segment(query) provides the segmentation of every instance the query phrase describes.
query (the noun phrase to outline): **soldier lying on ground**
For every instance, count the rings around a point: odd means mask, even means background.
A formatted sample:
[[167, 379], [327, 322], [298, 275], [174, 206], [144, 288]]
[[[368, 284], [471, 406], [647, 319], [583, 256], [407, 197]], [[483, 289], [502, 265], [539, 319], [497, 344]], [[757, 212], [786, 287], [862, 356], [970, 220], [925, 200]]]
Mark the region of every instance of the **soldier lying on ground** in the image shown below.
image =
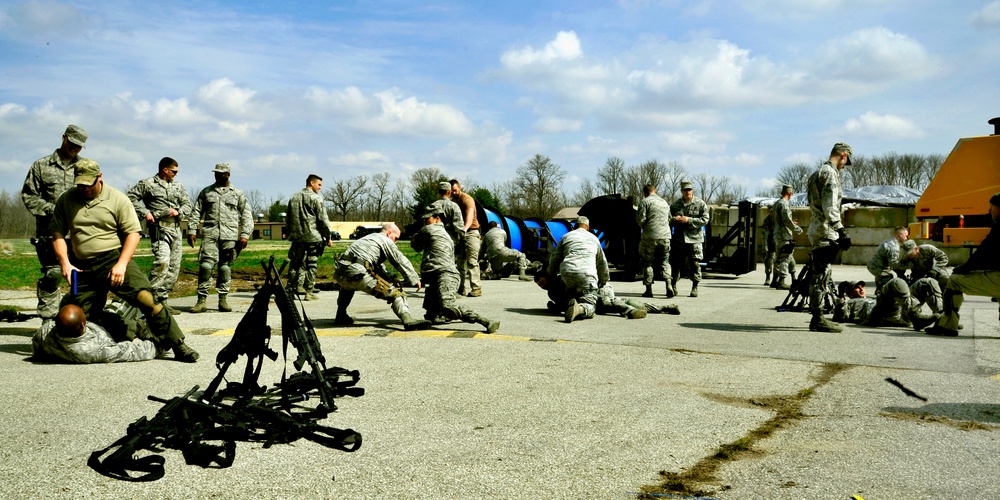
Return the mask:
[[[105, 310], [99, 319], [109, 326], [105, 328], [92, 321], [88, 321], [82, 309], [74, 304], [64, 305], [55, 318], [46, 319], [35, 333], [32, 340], [33, 355], [36, 359], [74, 363], [106, 363], [150, 360], [162, 353], [151, 340], [151, 336], [144, 325], [139, 325], [138, 332], [134, 327], [130, 329], [123, 319], [112, 312]], [[136, 333], [145, 338], [135, 338]]]
[[847, 322], [856, 323], [868, 326], [899, 326], [904, 327], [912, 325], [918, 331], [934, 322], [937, 316], [921, 313], [918, 299], [913, 298], [905, 281], [900, 278], [894, 278], [883, 286], [877, 298], [867, 297], [864, 281], [853, 282], [842, 281], [838, 287], [838, 297], [835, 302], [833, 320], [840, 323]]
[[[608, 284], [598, 290], [598, 301], [595, 307], [595, 313], [604, 315], [613, 314], [619, 314], [626, 316], [622, 311], [622, 306], [620, 302], [631, 309], [642, 309], [651, 314], [663, 314], [680, 315], [679, 306], [672, 304], [661, 306], [631, 298], [625, 299], [616, 297], [613, 290]], [[539, 271], [534, 278], [536, 285], [546, 291], [550, 300], [547, 303], [547, 309], [554, 314], [561, 315], [565, 313], [569, 299], [564, 283], [557, 276], [554, 280], [543, 271]]]

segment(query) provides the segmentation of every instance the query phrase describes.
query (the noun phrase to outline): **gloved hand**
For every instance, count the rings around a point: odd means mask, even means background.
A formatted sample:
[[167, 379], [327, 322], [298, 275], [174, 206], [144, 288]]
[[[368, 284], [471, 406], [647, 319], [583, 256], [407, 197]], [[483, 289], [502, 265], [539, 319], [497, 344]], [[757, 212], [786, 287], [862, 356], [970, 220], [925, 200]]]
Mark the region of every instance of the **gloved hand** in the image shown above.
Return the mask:
[[838, 234], [838, 244], [840, 247], [841, 251], [845, 251], [849, 249], [852, 243], [851, 239], [846, 230], [846, 228], [841, 228], [837, 230]]

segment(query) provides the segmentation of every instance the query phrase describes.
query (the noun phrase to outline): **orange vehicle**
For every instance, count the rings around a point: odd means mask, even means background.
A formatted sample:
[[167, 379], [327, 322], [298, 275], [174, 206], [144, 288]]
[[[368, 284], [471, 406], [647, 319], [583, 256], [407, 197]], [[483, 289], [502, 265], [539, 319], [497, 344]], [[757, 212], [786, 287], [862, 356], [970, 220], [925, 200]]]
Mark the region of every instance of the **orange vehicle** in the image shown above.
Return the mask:
[[988, 121], [994, 128], [994, 135], [959, 139], [957, 143], [917, 202], [915, 215], [918, 222], [909, 224], [911, 237], [934, 240], [946, 247], [978, 246], [989, 232], [992, 222], [989, 213], [989, 198], [1000, 191], [1000, 117]]

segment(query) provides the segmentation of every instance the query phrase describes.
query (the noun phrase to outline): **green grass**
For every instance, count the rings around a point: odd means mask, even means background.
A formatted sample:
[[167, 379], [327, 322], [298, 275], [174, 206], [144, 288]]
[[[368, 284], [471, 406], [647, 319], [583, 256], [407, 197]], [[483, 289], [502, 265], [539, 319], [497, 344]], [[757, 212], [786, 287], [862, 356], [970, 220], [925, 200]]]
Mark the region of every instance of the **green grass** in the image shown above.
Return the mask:
[[[40, 274], [39, 264], [33, 247], [26, 238], [0, 241], [4, 253], [0, 261], [0, 289], [33, 289]], [[266, 260], [273, 255], [278, 265], [287, 258], [287, 253], [290, 243], [285, 241], [253, 240], [232, 265], [233, 276], [244, 279], [251, 279], [264, 276], [260, 262]], [[343, 253], [351, 242], [347, 241], [335, 241], [333, 248], [327, 248], [319, 261], [318, 276], [320, 280], [328, 280], [332, 277], [335, 266], [335, 257]], [[183, 254], [181, 272], [183, 276], [197, 276], [198, 268], [198, 247], [192, 248], [185, 244]], [[151, 267], [153, 259], [148, 239], [142, 239], [133, 259], [144, 271]], [[412, 250], [408, 241], [400, 241], [397, 246], [418, 271], [422, 254]]]

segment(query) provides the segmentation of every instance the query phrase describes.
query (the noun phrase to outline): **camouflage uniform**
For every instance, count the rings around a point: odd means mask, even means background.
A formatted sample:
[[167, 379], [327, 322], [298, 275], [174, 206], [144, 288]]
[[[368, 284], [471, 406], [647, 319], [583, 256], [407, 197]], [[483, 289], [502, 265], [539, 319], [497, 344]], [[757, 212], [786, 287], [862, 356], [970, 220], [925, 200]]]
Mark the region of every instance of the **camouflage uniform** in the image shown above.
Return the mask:
[[900, 257], [899, 269], [911, 270], [910, 281], [914, 282], [926, 277], [936, 280], [941, 287], [946, 286], [950, 274], [947, 268], [949, 261], [948, 257], [942, 250], [931, 244], [917, 245], [918, 255], [912, 259], [908, 254]]
[[481, 324], [487, 328], [487, 332], [491, 333], [499, 327], [499, 322], [493, 322], [456, 302], [456, 293], [459, 282], [459, 274], [455, 262], [455, 252], [454, 245], [442, 223], [426, 224], [411, 240], [411, 246], [415, 250], [423, 253], [421, 264], [421, 277], [426, 290], [423, 305], [425, 312], [425, 319], [433, 321], [441, 316], [449, 320], [460, 319], [465, 322]]
[[204, 299], [209, 293], [213, 268], [218, 264], [216, 288], [220, 298], [225, 296], [230, 292], [231, 275], [230, 264], [235, 257], [237, 240], [250, 238], [253, 228], [253, 220], [247, 199], [241, 191], [231, 185], [219, 186], [213, 184], [204, 188], [198, 195], [191, 213], [188, 226], [188, 235], [196, 235], [200, 224], [202, 231], [202, 241], [199, 253], [199, 271], [197, 292], [199, 299]]
[[453, 243], [457, 248], [465, 234], [464, 219], [459, 205], [453, 201], [447, 198], [441, 198], [431, 203], [430, 207], [441, 215], [441, 222], [444, 226]]
[[486, 232], [483, 238], [483, 246], [493, 274], [499, 276], [503, 276], [503, 269], [507, 263], [516, 263], [517, 268], [521, 274], [525, 271], [529, 264], [528, 260], [525, 254], [507, 247], [506, 244], [507, 234], [501, 227], [495, 227]]
[[776, 244], [774, 231], [775, 231], [774, 209], [773, 206], [768, 208], [768, 212], [761, 225], [761, 236], [764, 243], [760, 247], [763, 259], [765, 275], [765, 284], [772, 284], [771, 277], [773, 271], [777, 282], [777, 271], [774, 266], [775, 264]]
[[[459, 295], [463, 294], [466, 290], [465, 282], [468, 277], [469, 291], [474, 295], [480, 295], [482, 286], [479, 257], [482, 240], [482, 235], [476, 213], [476, 204], [474, 199], [466, 193], [461, 193], [456, 203], [463, 214], [463, 227], [464, 237], [457, 247], [456, 263], [460, 273]], [[465, 213], [471, 208], [472, 216], [468, 230], [465, 230]]]
[[653, 284], [655, 275], [654, 265], [658, 267], [665, 281], [672, 277], [670, 263], [670, 243], [671, 235], [670, 226], [671, 206], [661, 197], [654, 193], [647, 196], [640, 201], [637, 208], [636, 220], [642, 231], [639, 246], [640, 265], [643, 275], [643, 284], [648, 288]]
[[367, 235], [351, 244], [337, 262], [334, 279], [341, 287], [338, 298], [338, 316], [346, 315], [346, 311], [353, 298], [356, 291], [362, 291], [389, 303], [395, 315], [401, 319], [410, 314], [405, 292], [392, 284], [382, 264], [387, 260], [403, 275], [403, 283], [408, 286], [414, 286], [421, 280], [409, 261], [396, 245], [385, 233], [380, 232]]
[[55, 331], [56, 321], [50, 318], [45, 320], [33, 336], [32, 343], [33, 356], [42, 359], [58, 360], [71, 363], [103, 363], [141, 361], [155, 359], [157, 352], [155, 344], [148, 340], [136, 339], [115, 341], [106, 329], [90, 320], [86, 322], [84, 335], [77, 337], [62, 337]]
[[[191, 210], [191, 203], [185, 188], [176, 181], [165, 181], [156, 175], [140, 181], [128, 191], [128, 196], [134, 207], [139, 220], [144, 220], [147, 213], [151, 213], [156, 222], [147, 225], [154, 259], [149, 278], [154, 295], [158, 301], [165, 301], [171, 293], [178, 278], [182, 259], [183, 237], [179, 222], [188, 217]], [[176, 210], [179, 215], [172, 217], [168, 216], [170, 209]]]
[[74, 186], [74, 169], [76, 162], [84, 158], [78, 156], [70, 162], [63, 162], [57, 150], [50, 155], [36, 160], [30, 168], [23, 185], [21, 194], [24, 204], [30, 213], [35, 216], [36, 228], [35, 236], [37, 240], [36, 251], [41, 267], [42, 277], [36, 282], [37, 312], [41, 318], [53, 318], [58, 313], [59, 305], [62, 296], [59, 287], [63, 279], [60, 266], [52, 249], [52, 237], [49, 227], [56, 201], [62, 193]]
[[839, 243], [839, 231], [844, 229], [841, 219], [841, 208], [842, 190], [840, 182], [840, 174], [829, 160], [811, 174], [808, 180], [808, 200], [811, 212], [811, 219], [808, 234], [812, 248], [810, 264], [811, 269], [810, 294], [810, 311], [815, 318], [822, 316], [822, 310], [831, 280], [831, 266], [840, 250]]
[[791, 209], [788, 201], [781, 197], [772, 207], [775, 220], [774, 224], [775, 228], [774, 237], [777, 255], [775, 264], [774, 277], [776, 286], [784, 281], [789, 275], [794, 281], [796, 271], [794, 258], [795, 236], [802, 233], [802, 229], [794, 221], [791, 214]]
[[693, 283], [693, 288], [697, 288], [698, 283], [702, 280], [700, 262], [703, 258], [704, 235], [701, 229], [710, 221], [710, 214], [706, 203], [700, 198], [696, 196], [689, 202], [685, 202], [682, 198], [677, 199], [670, 207], [672, 216], [686, 216], [690, 218], [689, 222], [685, 224], [671, 220], [671, 224], [674, 228], [672, 249], [673, 253], [672, 272], [672, 280], [674, 288], [681, 275], [681, 270], [690, 277]]
[[599, 300], [598, 289], [604, 286], [610, 279], [608, 264], [600, 242], [594, 234], [583, 228], [578, 228], [563, 235], [550, 257], [547, 272], [548, 276], [559, 276], [565, 286], [568, 300], [575, 300], [583, 309], [583, 318], [592, 318], [596, 312], [596, 307]]
[[850, 322], [872, 326], [908, 326], [909, 321], [919, 316], [918, 304], [905, 280], [898, 278], [891, 278], [878, 291], [876, 298], [865, 297], [849, 299], [841, 298], [835, 301], [834, 320], [840, 322]]
[[305, 292], [310, 292], [314, 289], [319, 257], [322, 253], [331, 233], [325, 205], [322, 196], [307, 187], [291, 196], [287, 208], [288, 239], [291, 243], [288, 254], [290, 268], [288, 283], [289, 287], [301, 288]]
[[897, 277], [896, 271], [900, 264], [900, 243], [894, 238], [889, 238], [881, 243], [877, 248], [875, 253], [869, 261], [867, 267], [870, 273], [874, 276], [876, 284], [876, 289], [879, 289], [889, 281]]

